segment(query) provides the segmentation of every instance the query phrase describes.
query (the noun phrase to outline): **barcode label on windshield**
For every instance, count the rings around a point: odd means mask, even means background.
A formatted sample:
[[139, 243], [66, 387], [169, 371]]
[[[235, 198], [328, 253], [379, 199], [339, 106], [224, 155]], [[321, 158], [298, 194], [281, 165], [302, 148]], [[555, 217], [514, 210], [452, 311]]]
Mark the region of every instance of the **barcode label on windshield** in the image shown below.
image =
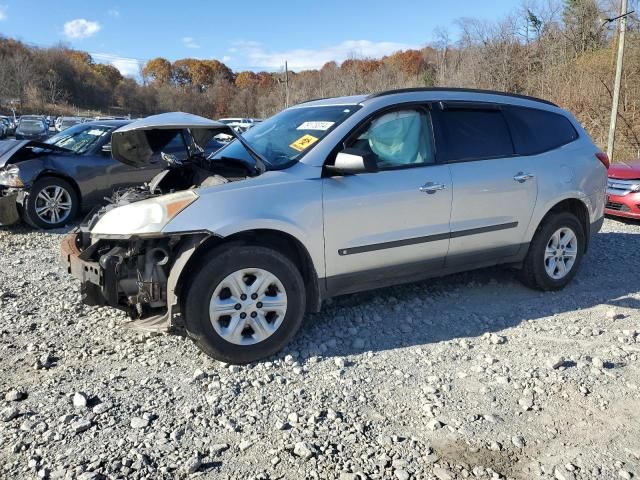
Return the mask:
[[296, 130], [314, 130], [325, 131], [329, 129], [334, 123], [329, 121], [307, 121], [300, 125]]

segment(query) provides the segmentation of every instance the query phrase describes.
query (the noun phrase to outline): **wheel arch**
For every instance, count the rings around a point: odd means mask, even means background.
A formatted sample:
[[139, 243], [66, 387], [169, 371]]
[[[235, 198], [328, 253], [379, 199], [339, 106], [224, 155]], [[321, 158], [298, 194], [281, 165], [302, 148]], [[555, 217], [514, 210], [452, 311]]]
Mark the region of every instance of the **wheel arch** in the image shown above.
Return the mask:
[[548, 218], [555, 213], [562, 212], [570, 212], [576, 216], [582, 226], [585, 239], [584, 252], [586, 253], [590, 239], [590, 220], [589, 207], [581, 198], [571, 197], [559, 201], [549, 208], [537, 225], [536, 231], [538, 231]]
[[203, 259], [214, 249], [230, 244], [264, 246], [275, 250], [285, 255], [294, 263], [301, 273], [305, 285], [307, 312], [319, 312], [322, 298], [318, 275], [310, 254], [302, 242], [291, 234], [279, 230], [267, 229], [254, 229], [235, 233], [226, 237], [211, 235], [198, 246], [189, 259], [180, 273], [177, 283], [177, 295], [181, 302], [186, 298], [184, 294], [188, 288], [191, 280], [201, 264]]

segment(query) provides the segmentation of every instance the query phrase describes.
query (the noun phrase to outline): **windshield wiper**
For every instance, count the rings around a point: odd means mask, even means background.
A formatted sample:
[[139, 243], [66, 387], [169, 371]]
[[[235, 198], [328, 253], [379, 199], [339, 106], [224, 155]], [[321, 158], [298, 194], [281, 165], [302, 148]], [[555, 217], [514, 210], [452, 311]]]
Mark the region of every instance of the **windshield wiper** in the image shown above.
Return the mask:
[[247, 151], [253, 158], [256, 162], [256, 165], [260, 173], [264, 173], [267, 169], [267, 165], [271, 164], [259, 153], [243, 138], [241, 134], [237, 133], [234, 129], [230, 129], [233, 131], [233, 136], [244, 146]]
[[50, 143], [35, 141], [31, 141], [32, 146], [36, 148], [46, 149], [57, 150], [76, 153], [74, 150], [54, 144]]

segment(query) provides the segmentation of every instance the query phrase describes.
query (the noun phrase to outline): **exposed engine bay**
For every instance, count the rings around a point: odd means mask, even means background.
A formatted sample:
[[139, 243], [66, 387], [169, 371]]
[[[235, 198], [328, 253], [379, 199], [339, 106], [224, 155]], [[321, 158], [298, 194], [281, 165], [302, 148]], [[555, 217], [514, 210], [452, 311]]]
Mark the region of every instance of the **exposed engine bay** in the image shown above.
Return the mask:
[[107, 305], [126, 311], [131, 318], [140, 321], [138, 326], [145, 330], [168, 330], [171, 326], [172, 315], [176, 306], [177, 273], [176, 278], [172, 278], [172, 267], [181, 262], [179, 273], [196, 246], [208, 238], [207, 234], [199, 234], [148, 239], [134, 238], [123, 240], [115, 240], [102, 239], [81, 250], [80, 246], [83, 236], [80, 232], [66, 237], [61, 246], [63, 257], [67, 259], [69, 271], [77, 277], [82, 278], [81, 291], [84, 303], [88, 305]]
[[210, 162], [205, 159], [197, 159], [188, 165], [172, 165], [160, 173], [148, 184], [115, 192], [108, 204], [89, 214], [81, 225], [74, 233], [74, 246], [81, 260], [96, 264], [94, 268], [85, 268], [84, 275], [92, 276], [95, 282], [83, 283], [83, 294], [85, 303], [93, 305], [110, 305], [117, 308], [124, 308], [133, 319], [165, 314], [168, 306], [167, 282], [174, 262], [178, 261], [182, 252], [193, 248], [210, 235], [197, 233], [181, 236], [162, 236], [158, 238], [92, 239], [90, 231], [107, 211], [125, 205], [176, 191], [213, 186], [246, 179], [253, 174], [243, 165], [236, 162]]
[[[262, 170], [245, 159], [226, 158], [222, 155], [204, 156], [204, 150], [197, 143], [192, 131], [188, 129], [180, 130], [187, 146], [187, 155], [182, 157], [157, 150], [170, 140], [172, 130], [156, 131], [145, 131], [146, 146], [153, 145], [146, 156], [159, 155], [167, 167], [146, 184], [114, 192], [106, 205], [91, 212], [80, 226], [65, 238], [61, 247], [69, 272], [82, 279], [83, 303], [90, 305], [107, 305], [124, 310], [135, 320], [138, 327], [144, 330], [166, 330], [170, 328], [172, 315], [178, 306], [176, 290], [180, 273], [197, 246], [212, 236], [210, 232], [192, 232], [176, 235], [152, 235], [105, 238], [92, 235], [92, 230], [104, 215], [113, 209], [163, 195], [244, 180], [261, 174]], [[140, 148], [136, 144], [137, 149], [131, 149], [132, 154], [124, 153], [125, 160], [141, 158]], [[114, 132], [113, 140], [115, 157], [122, 161], [116, 154], [118, 138]], [[164, 140], [160, 143], [154, 134], [161, 136]]]
[[188, 161], [179, 162], [169, 154], [161, 153], [162, 159], [168, 166], [154, 177], [151, 181], [142, 185], [115, 191], [111, 198], [106, 199], [106, 205], [91, 212], [84, 220], [81, 229], [89, 231], [107, 211], [120, 206], [170, 193], [197, 188], [203, 188], [243, 180], [258, 175], [259, 171], [250, 168], [241, 161], [228, 159], [212, 160], [198, 154], [190, 157]]

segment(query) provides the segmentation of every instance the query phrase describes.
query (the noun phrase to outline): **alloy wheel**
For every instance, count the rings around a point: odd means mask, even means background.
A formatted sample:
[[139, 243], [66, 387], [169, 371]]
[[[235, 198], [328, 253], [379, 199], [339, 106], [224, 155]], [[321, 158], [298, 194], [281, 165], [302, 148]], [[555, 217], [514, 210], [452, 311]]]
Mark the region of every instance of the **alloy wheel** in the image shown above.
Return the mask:
[[70, 215], [72, 208], [72, 201], [70, 193], [63, 187], [56, 185], [52, 185], [44, 188], [38, 192], [35, 202], [35, 212], [39, 219], [48, 224], [57, 224], [66, 220]]

